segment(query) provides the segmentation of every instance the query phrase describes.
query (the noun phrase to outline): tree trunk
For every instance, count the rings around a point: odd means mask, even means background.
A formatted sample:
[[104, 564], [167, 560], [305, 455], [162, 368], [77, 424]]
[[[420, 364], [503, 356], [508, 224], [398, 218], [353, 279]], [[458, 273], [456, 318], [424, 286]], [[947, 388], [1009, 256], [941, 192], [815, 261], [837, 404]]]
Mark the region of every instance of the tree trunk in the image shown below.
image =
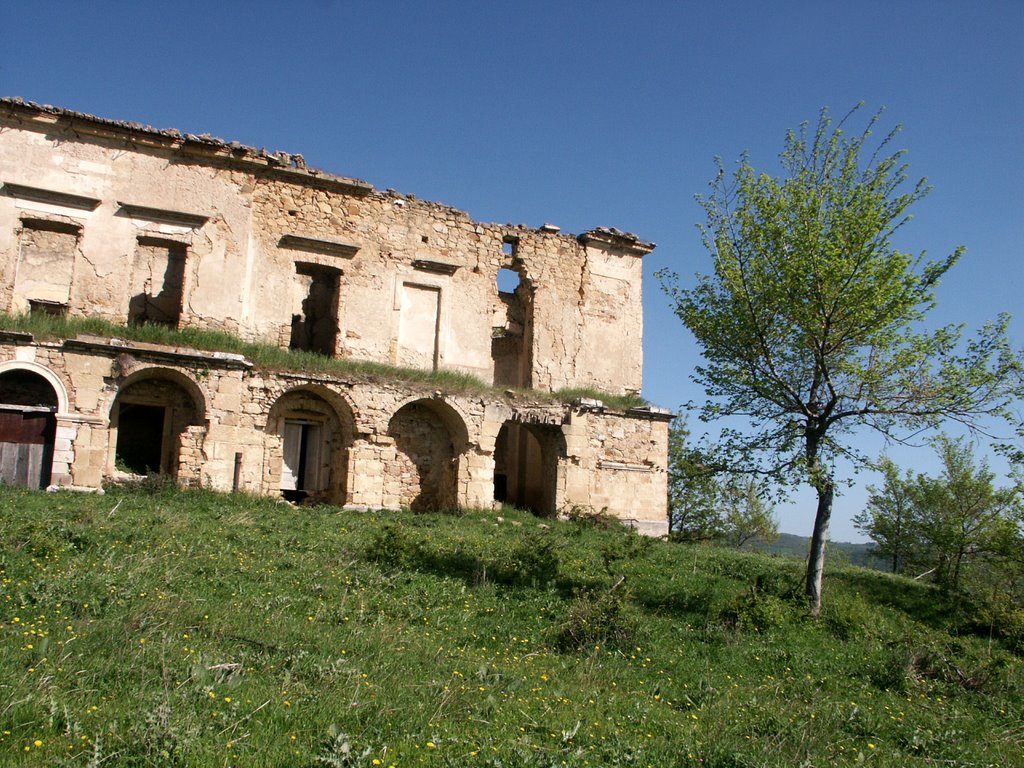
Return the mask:
[[811, 540], [807, 566], [805, 592], [808, 598], [810, 611], [813, 617], [820, 613], [822, 598], [822, 586], [826, 547], [834, 494], [834, 484], [828, 479], [817, 486], [818, 502], [813, 533]]

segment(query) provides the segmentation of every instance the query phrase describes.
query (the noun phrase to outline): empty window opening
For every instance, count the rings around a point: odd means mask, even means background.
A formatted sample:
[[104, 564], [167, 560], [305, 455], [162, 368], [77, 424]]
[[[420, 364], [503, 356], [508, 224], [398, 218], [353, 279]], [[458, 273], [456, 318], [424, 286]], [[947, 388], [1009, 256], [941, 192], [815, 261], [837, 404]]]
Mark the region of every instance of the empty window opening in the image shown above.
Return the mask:
[[339, 273], [338, 269], [308, 264], [297, 264], [294, 284], [290, 344], [290, 349], [311, 351], [328, 356], [335, 356], [338, 332]]
[[518, 271], [507, 268], [499, 268], [497, 276], [497, 286], [500, 293], [510, 294], [514, 294], [521, 284], [521, 277]]
[[495, 449], [494, 496], [495, 501], [517, 507], [527, 509], [541, 516], [555, 516], [557, 509], [559, 466], [559, 457], [564, 455], [564, 440], [558, 428], [527, 425], [509, 421], [504, 424], [499, 432]]
[[518, 242], [516, 238], [507, 237], [503, 240], [502, 247], [502, 251], [504, 255], [511, 258], [515, 256], [515, 253]]
[[29, 371], [15, 370], [0, 375], [0, 484], [31, 488], [43, 488], [50, 484], [56, 426], [57, 397], [52, 387], [43, 377]]
[[172, 327], [178, 327], [183, 303], [183, 291], [186, 257], [186, 246], [181, 243], [149, 238], [139, 238], [133, 267], [128, 314], [128, 325], [154, 324]]
[[283, 462], [281, 484], [282, 495], [289, 501], [299, 503], [321, 488], [320, 479], [321, 457], [323, 438], [323, 429], [321, 424], [311, 422], [290, 420], [285, 419], [282, 438], [283, 446]]
[[166, 471], [164, 453], [166, 408], [162, 406], [127, 403], [121, 403], [118, 416], [118, 427], [115, 460], [115, 465], [119, 470], [141, 475], [155, 474]]
[[25, 220], [23, 225], [14, 290], [14, 310], [27, 311], [34, 302], [38, 306], [68, 306], [80, 230], [77, 226], [49, 221]]

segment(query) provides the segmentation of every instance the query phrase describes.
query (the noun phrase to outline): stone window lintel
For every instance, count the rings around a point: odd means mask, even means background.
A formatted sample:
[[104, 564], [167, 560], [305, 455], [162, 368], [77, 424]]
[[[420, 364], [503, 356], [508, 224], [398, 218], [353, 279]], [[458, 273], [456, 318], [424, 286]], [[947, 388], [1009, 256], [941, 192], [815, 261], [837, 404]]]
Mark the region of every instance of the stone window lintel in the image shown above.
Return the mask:
[[3, 188], [9, 196], [31, 201], [86, 211], [93, 211], [99, 206], [100, 200], [88, 197], [12, 183], [5, 181]]
[[335, 256], [346, 258], [353, 258], [359, 250], [358, 246], [339, 241], [289, 234], [280, 237], [279, 246], [285, 248], [319, 254]]
[[209, 220], [210, 216], [185, 212], [168, 210], [117, 201], [122, 211], [131, 218], [157, 223], [161, 223], [187, 227], [193, 229], [199, 229]]

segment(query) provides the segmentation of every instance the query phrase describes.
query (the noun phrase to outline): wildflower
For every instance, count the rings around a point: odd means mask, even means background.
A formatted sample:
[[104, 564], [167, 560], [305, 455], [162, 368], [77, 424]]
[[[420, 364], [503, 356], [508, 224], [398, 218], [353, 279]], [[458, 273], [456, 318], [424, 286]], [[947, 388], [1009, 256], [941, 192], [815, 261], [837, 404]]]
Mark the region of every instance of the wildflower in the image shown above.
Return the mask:
[[42, 741], [38, 739], [34, 741], [34, 746], [37, 748], [44, 746]]
[[436, 746], [434, 742], [430, 741], [426, 742], [427, 749], [434, 749]]

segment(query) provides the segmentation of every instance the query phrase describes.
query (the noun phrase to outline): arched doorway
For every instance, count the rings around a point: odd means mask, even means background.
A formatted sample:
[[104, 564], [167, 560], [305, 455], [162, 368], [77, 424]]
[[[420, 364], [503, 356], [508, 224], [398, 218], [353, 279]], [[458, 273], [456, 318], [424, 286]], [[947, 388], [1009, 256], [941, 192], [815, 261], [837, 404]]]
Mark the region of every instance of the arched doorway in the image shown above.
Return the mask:
[[354, 432], [354, 421], [350, 407], [337, 395], [323, 387], [302, 387], [285, 393], [273, 404], [268, 417], [267, 432], [279, 438], [271, 446], [268, 455], [268, 466], [272, 468], [272, 489], [278, 490], [285, 499], [294, 502], [319, 501], [341, 505], [346, 502], [348, 455]]
[[0, 483], [29, 488], [43, 488], [50, 484], [56, 428], [56, 413], [58, 409], [58, 396], [52, 385], [42, 376], [32, 371], [18, 368], [0, 372]]
[[496, 501], [531, 510], [540, 516], [553, 516], [557, 513], [559, 480], [559, 460], [566, 452], [564, 435], [559, 427], [551, 425], [528, 424], [507, 420], [500, 429], [495, 446], [494, 497]]
[[122, 386], [111, 409], [110, 426], [115, 435], [114, 444], [114, 469], [120, 472], [137, 475], [162, 474], [178, 478], [183, 435], [189, 428], [203, 425], [205, 413], [201, 395], [192, 381], [174, 371], [150, 369], [131, 376]]
[[390, 471], [387, 482], [399, 485], [399, 504], [418, 512], [452, 510], [458, 508], [458, 485], [459, 459], [467, 443], [465, 424], [457, 412], [446, 404], [430, 400], [418, 400], [406, 404], [395, 413], [389, 422], [388, 433], [395, 440], [396, 464]]

